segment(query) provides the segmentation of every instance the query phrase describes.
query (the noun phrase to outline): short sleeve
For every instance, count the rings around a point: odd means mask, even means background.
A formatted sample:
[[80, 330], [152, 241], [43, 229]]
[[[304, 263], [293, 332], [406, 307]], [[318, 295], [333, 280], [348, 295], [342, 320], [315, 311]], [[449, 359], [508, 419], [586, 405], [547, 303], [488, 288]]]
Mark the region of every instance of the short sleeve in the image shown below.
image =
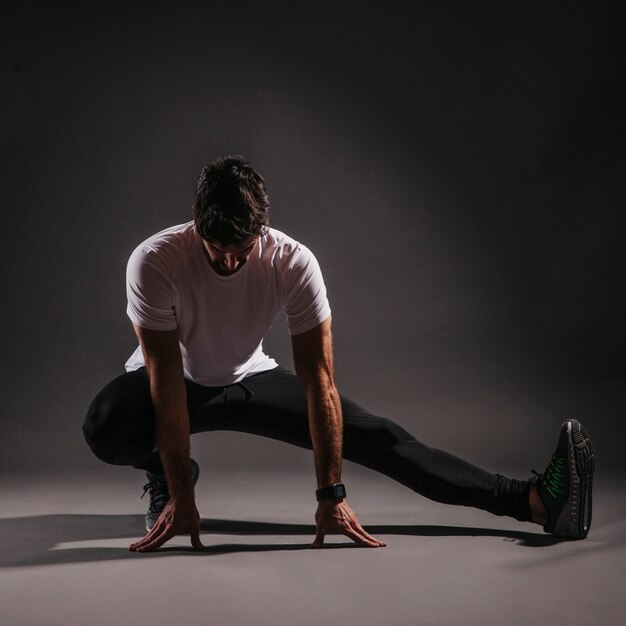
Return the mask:
[[300, 243], [297, 248], [288, 266], [286, 281], [287, 288], [285, 302], [285, 309], [287, 324], [290, 335], [300, 334], [312, 329], [330, 316], [331, 311], [327, 297], [327, 293], [320, 267], [313, 253]]
[[174, 330], [177, 326], [174, 304], [174, 285], [153, 256], [149, 248], [140, 245], [131, 255], [127, 265], [126, 280], [127, 302], [127, 314], [133, 323], [140, 327], [152, 330]]

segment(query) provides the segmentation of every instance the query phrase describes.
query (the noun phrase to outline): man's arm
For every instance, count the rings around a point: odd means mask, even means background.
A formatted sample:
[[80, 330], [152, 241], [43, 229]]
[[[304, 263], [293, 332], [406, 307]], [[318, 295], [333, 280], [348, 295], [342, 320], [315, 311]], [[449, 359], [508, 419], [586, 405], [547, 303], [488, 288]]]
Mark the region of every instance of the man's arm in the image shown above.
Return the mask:
[[149, 330], [133, 325], [141, 345], [150, 382], [150, 388], [155, 416], [155, 431], [156, 447], [159, 452], [167, 481], [170, 498], [154, 527], [143, 539], [128, 548], [132, 551], [150, 551], [158, 548], [175, 535], [189, 533], [194, 549], [204, 549], [199, 537], [200, 518], [195, 504], [190, 464], [189, 423], [182, 363], [177, 331], [159, 331]]
[[[329, 318], [316, 327], [304, 333], [292, 336], [293, 359], [297, 375], [306, 392], [308, 408], [309, 424], [313, 448], [318, 489], [341, 482], [342, 447], [343, 441], [343, 421], [339, 394], [335, 386], [334, 381], [331, 323]], [[387, 545], [369, 535], [361, 526], [351, 508], [344, 499], [340, 501], [332, 500], [320, 500], [316, 514], [316, 537], [311, 547], [318, 548], [323, 546], [325, 534], [343, 533], [362, 546], [379, 547]]]

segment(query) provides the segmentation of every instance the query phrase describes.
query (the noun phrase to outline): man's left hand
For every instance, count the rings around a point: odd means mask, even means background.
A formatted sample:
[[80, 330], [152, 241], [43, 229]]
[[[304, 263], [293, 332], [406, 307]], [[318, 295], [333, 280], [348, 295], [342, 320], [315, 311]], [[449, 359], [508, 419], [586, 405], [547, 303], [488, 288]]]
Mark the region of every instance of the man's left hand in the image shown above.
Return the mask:
[[386, 543], [375, 538], [365, 531], [359, 522], [354, 512], [345, 500], [340, 501], [330, 500], [322, 500], [318, 503], [318, 507], [315, 515], [316, 527], [316, 537], [310, 548], [321, 548], [324, 543], [324, 539], [327, 534], [344, 534], [359, 545], [372, 548], [385, 547]]

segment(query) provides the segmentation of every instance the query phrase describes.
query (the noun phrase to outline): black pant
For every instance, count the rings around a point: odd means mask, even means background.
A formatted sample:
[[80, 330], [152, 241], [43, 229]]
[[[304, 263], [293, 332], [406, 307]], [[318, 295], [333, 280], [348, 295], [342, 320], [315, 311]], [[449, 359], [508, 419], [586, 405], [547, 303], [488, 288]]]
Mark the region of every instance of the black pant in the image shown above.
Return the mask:
[[[446, 452], [426, 446], [390, 419], [373, 415], [342, 395], [341, 400], [344, 422], [343, 457], [384, 474], [426, 497], [439, 502], [476, 507], [498, 515], [508, 515], [523, 521], [529, 521], [528, 482], [512, 480], [498, 474], [492, 474]], [[205, 387], [186, 380], [187, 399], [191, 433], [220, 430], [238, 431], [268, 437], [305, 448], [312, 449], [308, 423], [306, 398], [302, 387], [294, 374], [281, 367], [245, 378], [242, 382], [224, 387]], [[86, 440], [97, 457], [108, 463], [133, 466], [155, 473], [163, 472], [158, 452], [155, 448], [155, 424], [148, 379], [145, 367], [136, 371], [125, 373], [113, 380], [94, 399], [87, 414], [83, 428]]]

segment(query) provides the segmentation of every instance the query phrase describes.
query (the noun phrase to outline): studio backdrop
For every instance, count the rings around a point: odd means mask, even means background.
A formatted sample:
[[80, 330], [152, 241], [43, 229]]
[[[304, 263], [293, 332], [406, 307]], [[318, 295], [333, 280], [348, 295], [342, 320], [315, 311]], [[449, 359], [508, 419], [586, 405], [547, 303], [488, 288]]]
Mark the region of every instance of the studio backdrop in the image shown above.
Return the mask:
[[[135, 246], [157, 230], [190, 220], [195, 181], [203, 165], [226, 154], [243, 154], [265, 177], [271, 201], [271, 225], [311, 247], [322, 267], [333, 312], [337, 381], [341, 391], [370, 410], [391, 417], [429, 444], [448, 449], [489, 468], [543, 462], [563, 418], [582, 418], [597, 445], [599, 467], [623, 464], [615, 447], [625, 439], [625, 231], [626, 59], [623, 46], [624, 3], [541, 4], [421, 2], [220, 4], [139, 2], [123, 4], [20, 2], [5, 10], [2, 22], [3, 267], [3, 339], [0, 462], [6, 472], [28, 468], [101, 468], [82, 441], [81, 422], [90, 400], [122, 367], [137, 343], [125, 311], [124, 265]], [[214, 433], [193, 444], [203, 463], [228, 468], [234, 447], [244, 451], [247, 467], [311, 464], [308, 453], [240, 434]], [[289, 336], [279, 317], [264, 347], [284, 365], [291, 368]]]

